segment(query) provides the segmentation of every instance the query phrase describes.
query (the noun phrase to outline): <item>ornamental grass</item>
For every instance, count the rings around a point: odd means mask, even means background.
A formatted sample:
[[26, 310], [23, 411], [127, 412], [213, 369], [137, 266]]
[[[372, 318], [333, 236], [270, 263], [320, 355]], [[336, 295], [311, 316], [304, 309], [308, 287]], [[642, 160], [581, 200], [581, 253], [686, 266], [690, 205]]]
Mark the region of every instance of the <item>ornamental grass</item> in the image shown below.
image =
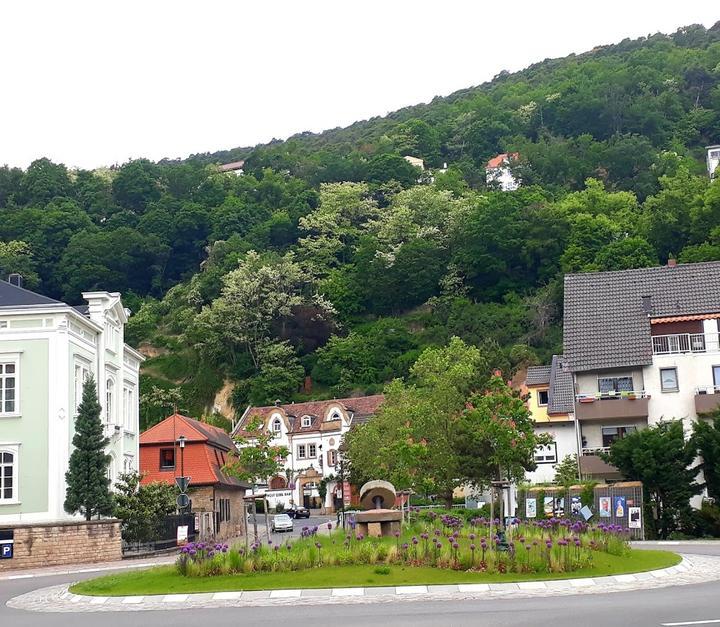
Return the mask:
[[381, 538], [363, 537], [352, 522], [347, 530], [337, 529], [321, 535], [316, 527], [304, 527], [300, 537], [279, 543], [269, 541], [252, 543], [248, 549], [239, 545], [192, 543], [182, 548], [176, 564], [179, 574], [190, 577], [200, 577], [259, 572], [288, 572], [314, 568], [355, 565], [389, 565], [398, 564], [490, 573], [569, 573], [579, 569], [592, 567], [593, 555], [599, 552], [620, 556], [628, 554], [630, 530], [614, 525], [588, 525], [584, 521], [554, 518], [532, 521], [513, 520], [506, 530], [501, 530], [498, 520], [490, 521], [483, 518], [464, 519], [449, 513], [413, 511], [400, 533]]

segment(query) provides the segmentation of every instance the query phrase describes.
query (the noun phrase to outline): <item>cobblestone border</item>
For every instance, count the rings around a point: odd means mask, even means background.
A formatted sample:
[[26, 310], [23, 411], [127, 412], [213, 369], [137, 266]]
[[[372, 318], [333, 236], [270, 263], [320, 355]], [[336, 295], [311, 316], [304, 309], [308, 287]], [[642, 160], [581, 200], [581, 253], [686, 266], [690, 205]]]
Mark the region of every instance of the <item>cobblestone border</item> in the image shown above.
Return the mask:
[[349, 588], [272, 590], [115, 597], [86, 596], [70, 593], [68, 584], [43, 588], [10, 599], [6, 604], [11, 608], [42, 612], [96, 612], [119, 611], [176, 610], [279, 605], [310, 605], [356, 603], [382, 603], [423, 600], [427, 601], [502, 598], [508, 599], [622, 592], [672, 586], [697, 584], [720, 579], [720, 556], [683, 555], [681, 563], [673, 567], [640, 573], [577, 579], [507, 583]]

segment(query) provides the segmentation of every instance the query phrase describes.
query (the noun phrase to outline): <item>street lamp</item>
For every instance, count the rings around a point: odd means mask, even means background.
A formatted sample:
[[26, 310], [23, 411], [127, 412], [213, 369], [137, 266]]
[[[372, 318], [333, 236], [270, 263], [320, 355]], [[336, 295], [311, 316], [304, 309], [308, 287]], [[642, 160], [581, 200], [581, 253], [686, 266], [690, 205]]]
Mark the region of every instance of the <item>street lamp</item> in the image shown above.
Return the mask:
[[185, 435], [180, 435], [178, 439], [179, 449], [180, 447], [181, 467], [181, 476], [184, 477], [184, 451], [186, 439]]

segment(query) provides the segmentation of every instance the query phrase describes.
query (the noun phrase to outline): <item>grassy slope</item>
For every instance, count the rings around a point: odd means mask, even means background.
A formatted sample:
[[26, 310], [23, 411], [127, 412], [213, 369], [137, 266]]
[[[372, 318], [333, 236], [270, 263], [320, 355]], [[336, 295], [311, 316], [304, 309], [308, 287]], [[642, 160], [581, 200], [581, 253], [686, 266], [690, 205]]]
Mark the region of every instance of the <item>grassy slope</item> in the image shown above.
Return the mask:
[[599, 553], [594, 554], [594, 567], [569, 573], [541, 574], [508, 574], [504, 575], [448, 570], [426, 567], [390, 566], [390, 574], [384, 575], [374, 573], [376, 566], [353, 566], [311, 569], [294, 572], [256, 573], [248, 575], [233, 575], [202, 578], [192, 578], [180, 576], [172, 565], [140, 571], [106, 576], [75, 584], [70, 590], [77, 594], [107, 596], [146, 595], [176, 593], [195, 593], [242, 590], [388, 586], [422, 584], [487, 583], [590, 577], [638, 572], [669, 567], [680, 562], [680, 556], [671, 552], [643, 550], [633, 551], [629, 557], [620, 557]]

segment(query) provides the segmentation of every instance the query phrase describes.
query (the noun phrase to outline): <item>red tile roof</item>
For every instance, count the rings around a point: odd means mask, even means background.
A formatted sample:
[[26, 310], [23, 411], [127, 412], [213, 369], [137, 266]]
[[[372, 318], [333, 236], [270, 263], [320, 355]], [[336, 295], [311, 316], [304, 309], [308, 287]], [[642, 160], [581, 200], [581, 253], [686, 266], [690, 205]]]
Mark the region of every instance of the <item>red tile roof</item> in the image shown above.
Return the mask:
[[[376, 414], [384, 399], [384, 394], [368, 396], [326, 400], [287, 404], [276, 406], [250, 407], [246, 412], [244, 418], [236, 428], [236, 432], [243, 432], [242, 428], [253, 418], [260, 418], [264, 421], [270, 418], [274, 410], [281, 409], [290, 420], [290, 431], [294, 433], [316, 431], [320, 429], [323, 419], [330, 408], [338, 405], [353, 415], [353, 422], [364, 422], [370, 417]], [[302, 427], [301, 418], [308, 415], [313, 419], [310, 427]]]
[[503, 153], [496, 156], [490, 159], [487, 163], [486, 168], [490, 169], [497, 168], [501, 167], [507, 163], [507, 162], [512, 161], [519, 159], [519, 153], [516, 152], [512, 153]]
[[720, 313], [714, 313], [712, 314], [705, 314], [685, 315], [668, 317], [658, 318], [654, 318], [650, 320], [650, 324], [656, 324], [680, 322], [720, 318]]
[[[191, 486], [204, 485], [221, 485], [240, 488], [247, 488], [248, 484], [226, 474], [221, 470], [236, 449], [232, 438], [221, 429], [175, 413], [140, 435], [140, 470], [143, 475], [142, 483], [146, 484], [155, 481], [174, 483], [176, 477], [183, 473], [191, 478]], [[175, 468], [166, 470], [160, 468], [160, 449], [175, 447]], [[185, 435], [186, 441], [182, 461], [179, 447], [176, 443], [179, 435]]]

